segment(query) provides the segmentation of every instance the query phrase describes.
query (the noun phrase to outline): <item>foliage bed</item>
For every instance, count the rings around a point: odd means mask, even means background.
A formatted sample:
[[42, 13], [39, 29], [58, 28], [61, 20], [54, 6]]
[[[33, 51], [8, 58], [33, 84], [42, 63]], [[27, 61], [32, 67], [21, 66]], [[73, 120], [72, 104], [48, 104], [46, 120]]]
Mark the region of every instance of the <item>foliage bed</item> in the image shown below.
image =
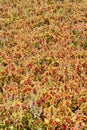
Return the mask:
[[0, 130], [87, 130], [87, 1], [85, 0], [21, 0], [0, 0]]

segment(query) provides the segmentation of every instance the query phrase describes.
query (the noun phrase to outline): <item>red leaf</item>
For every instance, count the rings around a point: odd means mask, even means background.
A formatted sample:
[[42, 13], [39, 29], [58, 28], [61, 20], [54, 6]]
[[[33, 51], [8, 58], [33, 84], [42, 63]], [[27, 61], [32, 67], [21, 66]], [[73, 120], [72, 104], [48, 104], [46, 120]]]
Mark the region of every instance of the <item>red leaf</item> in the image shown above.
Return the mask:
[[29, 69], [31, 69], [33, 65], [33, 64], [34, 63], [30, 63], [25, 66]]
[[42, 104], [42, 100], [40, 98], [37, 102], [38, 106], [40, 107]]
[[62, 124], [62, 130], [66, 130], [66, 125], [64, 124]]
[[35, 88], [33, 90], [34, 95], [35, 94], [37, 93], [37, 92]]
[[67, 86], [65, 84], [64, 89], [67, 90]]

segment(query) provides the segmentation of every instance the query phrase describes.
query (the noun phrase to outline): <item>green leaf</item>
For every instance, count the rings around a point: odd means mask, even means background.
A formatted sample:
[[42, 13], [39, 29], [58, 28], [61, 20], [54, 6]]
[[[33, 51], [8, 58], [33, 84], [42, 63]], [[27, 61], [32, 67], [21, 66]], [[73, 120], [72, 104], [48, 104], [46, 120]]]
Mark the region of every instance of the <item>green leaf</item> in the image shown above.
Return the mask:
[[0, 57], [0, 63], [2, 61], [2, 57]]
[[46, 42], [48, 43], [52, 40], [53, 36], [48, 34], [47, 36], [46, 34]]

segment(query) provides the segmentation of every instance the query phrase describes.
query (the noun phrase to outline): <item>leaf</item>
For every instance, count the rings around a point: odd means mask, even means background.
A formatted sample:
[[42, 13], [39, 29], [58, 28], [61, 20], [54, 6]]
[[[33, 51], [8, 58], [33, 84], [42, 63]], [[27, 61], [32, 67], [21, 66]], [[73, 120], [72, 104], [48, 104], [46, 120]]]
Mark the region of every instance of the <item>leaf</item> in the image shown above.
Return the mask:
[[0, 62], [2, 62], [2, 57], [0, 57]]
[[55, 118], [55, 120], [56, 122], [60, 122], [60, 119], [59, 118]]
[[53, 36], [48, 34], [47, 36], [46, 34], [46, 42], [49, 43], [53, 38]]
[[44, 120], [46, 124], [49, 124], [49, 120], [45, 118]]

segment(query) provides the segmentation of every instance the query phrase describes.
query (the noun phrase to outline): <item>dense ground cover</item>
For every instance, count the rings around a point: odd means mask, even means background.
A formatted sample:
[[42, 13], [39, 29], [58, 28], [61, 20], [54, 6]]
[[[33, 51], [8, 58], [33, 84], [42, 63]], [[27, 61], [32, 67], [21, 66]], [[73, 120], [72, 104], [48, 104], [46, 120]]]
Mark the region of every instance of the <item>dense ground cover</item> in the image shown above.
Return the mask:
[[85, 0], [40, 0], [0, 0], [0, 130], [87, 130], [87, 1]]

